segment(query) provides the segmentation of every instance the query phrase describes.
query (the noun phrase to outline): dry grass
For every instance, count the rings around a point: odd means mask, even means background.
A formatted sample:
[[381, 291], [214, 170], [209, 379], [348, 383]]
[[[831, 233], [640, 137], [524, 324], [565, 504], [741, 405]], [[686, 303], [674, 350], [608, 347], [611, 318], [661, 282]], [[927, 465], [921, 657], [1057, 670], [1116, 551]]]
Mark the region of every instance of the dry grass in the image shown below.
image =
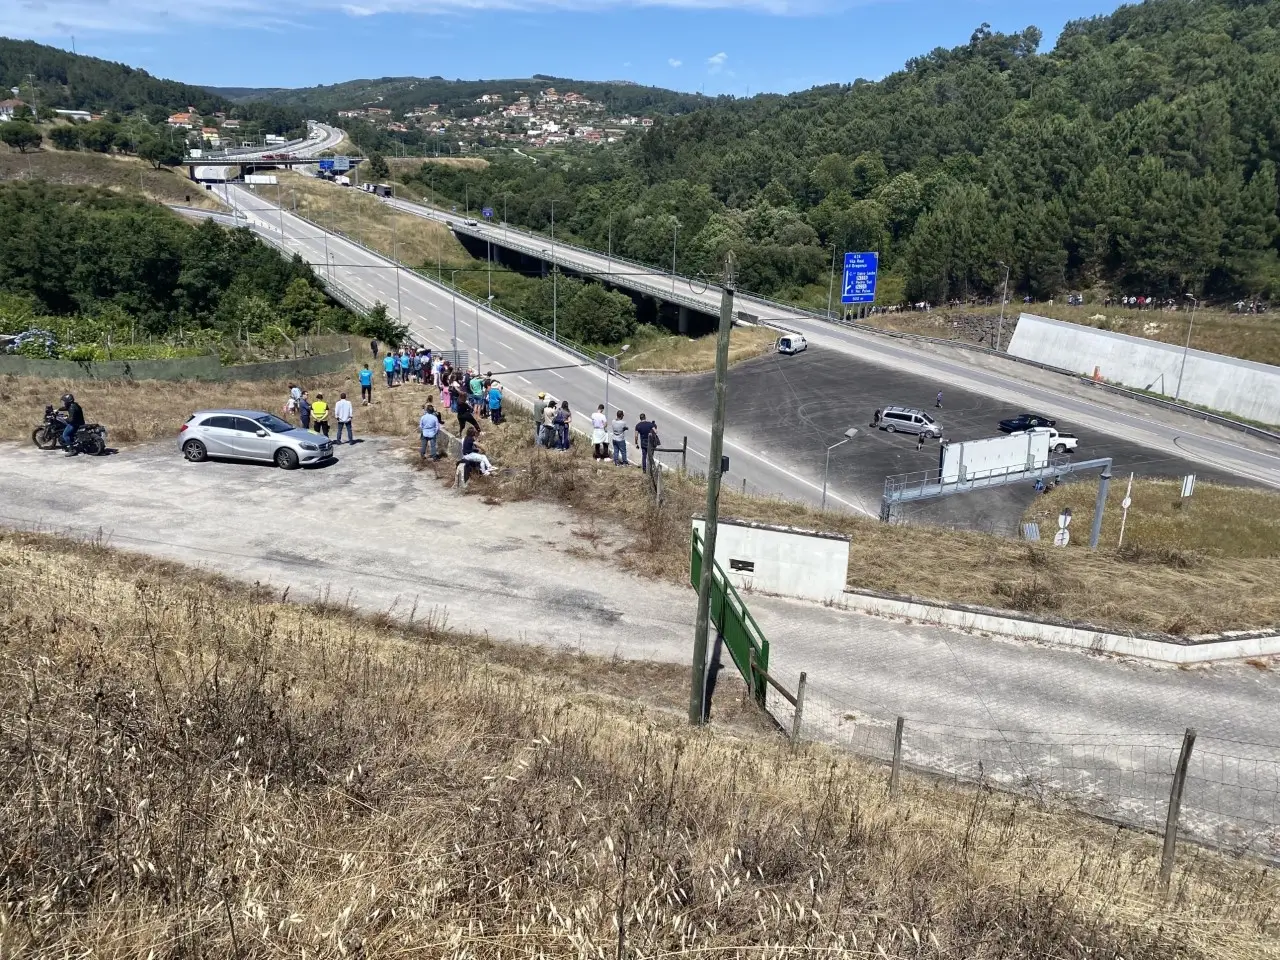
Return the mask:
[[[628, 352], [620, 362], [620, 368], [625, 371], [701, 372], [714, 369], [717, 337], [713, 335], [691, 338], [676, 335], [641, 341], [633, 352]], [[777, 331], [769, 327], [751, 326], [735, 326], [731, 334], [729, 359], [731, 364], [754, 358], [771, 351], [778, 336]]]
[[65, 152], [48, 148], [24, 155], [0, 146], [0, 179], [38, 179], [61, 184], [100, 186], [117, 192], [135, 195], [141, 194], [156, 202], [180, 204], [212, 209], [223, 209], [222, 205], [200, 185], [187, 180], [184, 167], [171, 170], [155, 170], [150, 163], [134, 158], [87, 152]]
[[[255, 381], [208, 382], [55, 380], [0, 375], [0, 439], [30, 442], [30, 435], [42, 418], [45, 403], [55, 403], [63, 393], [73, 392], [90, 420], [106, 424], [112, 447], [175, 437], [181, 424], [196, 410], [214, 408], [244, 408], [279, 413], [288, 394], [289, 381]], [[299, 382], [312, 394], [323, 393], [332, 404], [345, 391], [355, 404], [354, 425], [357, 435], [406, 435], [415, 425], [423, 404], [434, 391], [415, 385], [387, 389], [376, 371], [372, 406], [360, 406], [356, 365], [350, 371], [320, 375]]]
[[[1213, 497], [1225, 497], [1223, 511], [1239, 518], [1254, 514], [1271, 533], [1237, 538], [1234, 552], [1225, 549], [1200, 555], [1192, 565], [1178, 540], [1169, 543], [1155, 522], [1130, 542], [1146, 545], [1117, 552], [1111, 524], [1118, 524], [1120, 490], [1110, 508], [1100, 551], [1060, 550], [991, 535], [910, 525], [891, 525], [845, 513], [821, 513], [811, 506], [722, 490], [722, 516], [849, 534], [852, 539], [847, 584], [852, 588], [1009, 609], [1118, 629], [1190, 634], [1280, 625], [1280, 553], [1275, 550], [1275, 528], [1269, 519], [1280, 513], [1280, 494], [1214, 488]], [[637, 470], [594, 464], [583, 440], [567, 453], [532, 448], [527, 415], [513, 409], [506, 425], [487, 429], [483, 438], [492, 458], [507, 470], [476, 485], [478, 495], [511, 500], [536, 498], [558, 502], [618, 533], [623, 541], [611, 549], [615, 561], [642, 574], [685, 583], [688, 574], [689, 517], [705, 507], [705, 483], [699, 478], [667, 474], [664, 507], [653, 508], [646, 478]], [[1094, 501], [1083, 485], [1066, 485], [1059, 494], [1088, 500], [1075, 509], [1077, 537], [1085, 536]]]
[[[6, 956], [189, 957], [391, 956], [572, 958], [708, 956], [910, 958], [1101, 958], [1205, 960], [1280, 957], [1274, 906], [1280, 888], [1268, 871], [1184, 847], [1168, 900], [1155, 889], [1156, 841], [1018, 799], [906, 776], [898, 799], [886, 798], [884, 770], [813, 747], [793, 756], [777, 738], [740, 726], [737, 735], [692, 733], [663, 706], [683, 693], [680, 671], [483, 645], [424, 624], [401, 629], [335, 608], [290, 606], [268, 591], [237, 588], [184, 569], [65, 540], [0, 536], [0, 711], [7, 786], [0, 798], [0, 953]], [[595, 692], [599, 680], [617, 677], [615, 695]]]
[[[1210, 557], [1245, 560], [1280, 560], [1280, 496], [1275, 492], [1199, 482], [1190, 500], [1181, 500], [1181, 481], [1135, 479], [1125, 532], [1124, 557], [1186, 568], [1198, 566]], [[1067, 506], [1084, 520], [1092, 517], [1098, 486], [1096, 482], [1063, 484], [1035, 502], [1024, 518], [1039, 523], [1042, 531], [1057, 529], [1057, 516]], [[1127, 478], [1114, 478], [1110, 486], [1100, 542], [1112, 546], [1118, 545], [1123, 512], [1121, 504], [1127, 490]], [[1072, 523], [1073, 541], [1068, 550], [1087, 549], [1087, 529]]]
[[415, 158], [388, 158], [388, 163], [392, 165], [392, 169], [408, 169], [416, 171], [424, 163], [428, 163], [446, 167], [477, 170], [486, 168], [489, 164], [489, 160], [478, 157], [417, 157]]
[[403, 213], [396, 213], [375, 196], [355, 188], [345, 188], [320, 180], [282, 171], [278, 173], [286, 204], [292, 209], [295, 199], [298, 213], [350, 236], [387, 256], [397, 255], [404, 264], [435, 268], [439, 258], [445, 265], [471, 266], [476, 263], [446, 227], [438, 222]]

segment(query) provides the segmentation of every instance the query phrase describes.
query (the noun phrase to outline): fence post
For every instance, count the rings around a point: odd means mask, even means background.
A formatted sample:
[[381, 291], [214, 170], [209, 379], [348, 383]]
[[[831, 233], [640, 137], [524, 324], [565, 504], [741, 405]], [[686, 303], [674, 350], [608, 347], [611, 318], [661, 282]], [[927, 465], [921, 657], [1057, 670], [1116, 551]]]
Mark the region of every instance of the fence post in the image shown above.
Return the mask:
[[755, 692], [755, 683], [756, 663], [754, 646], [749, 651], [749, 665], [747, 681], [747, 695], [754, 700]]
[[[793, 750], [798, 744], [802, 725], [802, 718], [807, 680], [807, 673], [802, 671], [800, 675], [797, 689], [791, 736]], [[754, 650], [751, 654], [754, 658]]]
[[889, 793], [891, 798], [897, 797], [901, 760], [902, 746], [905, 718], [898, 716], [896, 723], [892, 762], [889, 784]]
[[1171, 789], [1164, 835], [1164, 843], [1160, 874], [1161, 887], [1167, 888], [1170, 882], [1175, 859], [1177, 835], [1183, 792], [1190, 758], [1196, 737], [1196, 731], [1188, 726], [1185, 732], [1182, 746]]
[[681, 452], [682, 456], [681, 461], [681, 471], [686, 473], [687, 463], [687, 454], [688, 440], [687, 435], [682, 438], [682, 445]]

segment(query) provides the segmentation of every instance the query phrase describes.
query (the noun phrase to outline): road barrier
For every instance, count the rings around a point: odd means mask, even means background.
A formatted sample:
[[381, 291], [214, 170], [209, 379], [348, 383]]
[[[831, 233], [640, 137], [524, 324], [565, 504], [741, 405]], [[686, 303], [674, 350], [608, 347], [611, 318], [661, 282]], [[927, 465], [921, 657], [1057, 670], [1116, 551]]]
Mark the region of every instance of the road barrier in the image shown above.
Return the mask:
[[[714, 562], [710, 602], [710, 618], [723, 640], [757, 704], [763, 708], [765, 704], [769, 663], [769, 644], [735, 588], [718, 563]], [[692, 530], [690, 574], [692, 586], [698, 587], [703, 560], [702, 539], [697, 530]]]

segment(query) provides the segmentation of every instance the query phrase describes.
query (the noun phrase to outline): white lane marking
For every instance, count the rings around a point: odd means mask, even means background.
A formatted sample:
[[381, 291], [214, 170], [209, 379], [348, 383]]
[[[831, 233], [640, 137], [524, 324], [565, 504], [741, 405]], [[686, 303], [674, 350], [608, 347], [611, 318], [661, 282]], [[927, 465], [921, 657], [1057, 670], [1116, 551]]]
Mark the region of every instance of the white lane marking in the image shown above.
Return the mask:
[[531, 381], [521, 375], [516, 375], [518, 379], [527, 384], [531, 385]]

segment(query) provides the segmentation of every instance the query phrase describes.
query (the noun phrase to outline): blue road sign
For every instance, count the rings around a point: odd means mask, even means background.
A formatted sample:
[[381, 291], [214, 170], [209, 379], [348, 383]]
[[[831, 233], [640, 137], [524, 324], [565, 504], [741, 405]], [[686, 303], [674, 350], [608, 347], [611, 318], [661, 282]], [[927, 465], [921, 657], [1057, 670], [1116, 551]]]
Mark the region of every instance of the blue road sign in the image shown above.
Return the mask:
[[864, 252], [862, 253], [846, 253], [844, 263], [841, 302], [845, 304], [869, 304], [874, 302], [875, 298], [878, 264], [878, 252]]
[[493, 209], [485, 206], [482, 210], [482, 214], [486, 219], [490, 219], [493, 217], [494, 213]]
[[321, 171], [332, 171], [334, 168], [334, 158], [325, 158], [319, 160], [318, 166]]

